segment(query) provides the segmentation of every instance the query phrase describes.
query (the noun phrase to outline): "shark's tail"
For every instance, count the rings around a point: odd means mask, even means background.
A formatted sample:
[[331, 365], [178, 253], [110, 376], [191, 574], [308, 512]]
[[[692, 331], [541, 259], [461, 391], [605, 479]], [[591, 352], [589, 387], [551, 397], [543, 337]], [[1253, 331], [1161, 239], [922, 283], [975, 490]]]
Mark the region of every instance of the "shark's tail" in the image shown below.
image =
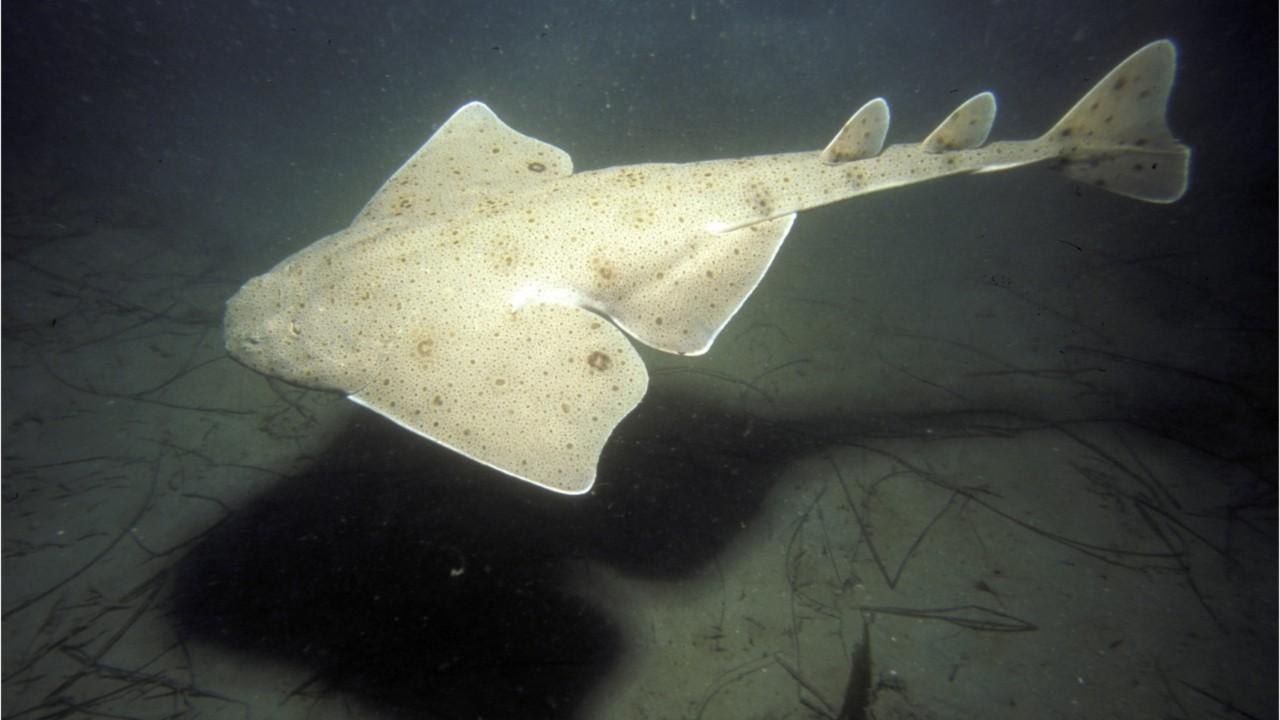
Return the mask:
[[1165, 113], [1176, 70], [1176, 50], [1170, 40], [1159, 40], [1144, 46], [1118, 65], [1079, 101], [1040, 140], [1060, 146], [1056, 168], [1074, 180], [1119, 194], [1151, 202], [1172, 203], [1186, 192], [1190, 149], [1176, 140], [1166, 124]]

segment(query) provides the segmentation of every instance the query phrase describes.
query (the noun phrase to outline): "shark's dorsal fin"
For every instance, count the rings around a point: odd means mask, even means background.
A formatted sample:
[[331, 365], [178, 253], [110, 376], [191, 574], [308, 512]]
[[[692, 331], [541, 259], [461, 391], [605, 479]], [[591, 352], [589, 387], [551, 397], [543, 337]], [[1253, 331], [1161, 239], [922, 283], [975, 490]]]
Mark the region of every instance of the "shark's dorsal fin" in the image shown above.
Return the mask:
[[921, 144], [921, 149], [929, 153], [938, 153], [956, 150], [964, 150], [976, 148], [985, 143], [993, 124], [996, 111], [996, 103], [994, 95], [990, 92], [983, 92], [969, 99], [953, 111]]
[[820, 154], [820, 158], [825, 164], [833, 165], [876, 156], [882, 151], [890, 121], [889, 107], [883, 98], [875, 98], [862, 106], [846, 123]]
[[384, 184], [360, 212], [353, 224], [373, 220], [407, 220], [418, 222], [442, 220], [456, 212], [472, 212], [476, 202], [528, 184], [573, 174], [571, 157], [559, 148], [515, 131], [504, 123], [483, 103], [471, 102], [458, 109]]

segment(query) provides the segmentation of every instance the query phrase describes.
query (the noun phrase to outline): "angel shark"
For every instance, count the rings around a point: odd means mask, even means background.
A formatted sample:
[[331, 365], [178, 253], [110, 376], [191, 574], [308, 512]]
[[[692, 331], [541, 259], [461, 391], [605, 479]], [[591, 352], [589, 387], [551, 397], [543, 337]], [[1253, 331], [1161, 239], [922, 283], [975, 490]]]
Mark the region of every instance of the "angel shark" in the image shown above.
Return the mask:
[[459, 108], [375, 194], [349, 226], [308, 246], [247, 283], [228, 301], [224, 334], [228, 353], [255, 370], [299, 385], [336, 391], [408, 429], [512, 476], [560, 493], [581, 494], [593, 487], [599, 455], [611, 433], [647, 392], [648, 372], [624, 333], [658, 350], [687, 355], [703, 354], [757, 286], [801, 210], [949, 175], [994, 172], [1040, 163], [1102, 190], [1156, 203], [1172, 203], [1185, 193], [1190, 151], [1171, 134], [1164, 117], [1175, 74], [1175, 47], [1164, 39], [1143, 47], [1110, 72], [1045, 134], [1032, 140], [985, 143], [997, 110], [994, 95], [985, 91], [957, 107], [923, 142], [885, 146], [889, 106], [878, 97], [858, 110], [823, 150], [677, 164], [638, 164], [576, 173], [565, 151], [507, 127], [484, 103], [472, 102]]

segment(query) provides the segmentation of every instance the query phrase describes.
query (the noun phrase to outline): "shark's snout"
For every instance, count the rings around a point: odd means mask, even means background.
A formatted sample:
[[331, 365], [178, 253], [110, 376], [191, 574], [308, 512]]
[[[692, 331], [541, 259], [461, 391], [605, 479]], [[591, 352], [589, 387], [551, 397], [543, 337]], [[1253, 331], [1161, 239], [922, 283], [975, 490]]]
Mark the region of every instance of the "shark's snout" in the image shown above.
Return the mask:
[[263, 275], [251, 279], [227, 301], [223, 327], [225, 348], [234, 359], [259, 372], [268, 372], [272, 365], [267, 354], [269, 341], [272, 337], [272, 320], [275, 313], [267, 276]]

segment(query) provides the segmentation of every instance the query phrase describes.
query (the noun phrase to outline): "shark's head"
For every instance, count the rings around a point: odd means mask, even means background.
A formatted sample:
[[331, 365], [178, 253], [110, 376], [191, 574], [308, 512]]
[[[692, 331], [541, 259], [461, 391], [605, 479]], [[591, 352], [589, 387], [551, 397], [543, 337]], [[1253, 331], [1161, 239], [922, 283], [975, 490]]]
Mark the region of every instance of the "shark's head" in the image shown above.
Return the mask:
[[245, 365], [260, 372], [293, 379], [293, 377], [279, 374], [288, 365], [283, 358], [297, 341], [296, 325], [292, 318], [292, 303], [286, 301], [283, 285], [273, 272], [252, 278], [228, 301], [224, 324], [225, 347], [231, 356]]
[[341, 354], [332, 352], [333, 331], [324, 326], [325, 308], [315, 306], [308, 294], [299, 292], [300, 285], [291, 274], [291, 263], [285, 262], [268, 273], [252, 278], [228, 301], [224, 322], [224, 345], [232, 357], [254, 370], [300, 385], [325, 389], [347, 389], [335, 381], [343, 375]]
[[[370, 325], [367, 317], [351, 312], [361, 301], [360, 284], [351, 285], [349, 274], [333, 272], [325, 261], [311, 262], [311, 247], [286, 259], [266, 273], [252, 278], [228, 301], [224, 321], [224, 343], [229, 355], [252, 369], [297, 385], [355, 394], [369, 382], [364, 368], [386, 361], [386, 335]], [[344, 231], [326, 239], [341, 241]]]

